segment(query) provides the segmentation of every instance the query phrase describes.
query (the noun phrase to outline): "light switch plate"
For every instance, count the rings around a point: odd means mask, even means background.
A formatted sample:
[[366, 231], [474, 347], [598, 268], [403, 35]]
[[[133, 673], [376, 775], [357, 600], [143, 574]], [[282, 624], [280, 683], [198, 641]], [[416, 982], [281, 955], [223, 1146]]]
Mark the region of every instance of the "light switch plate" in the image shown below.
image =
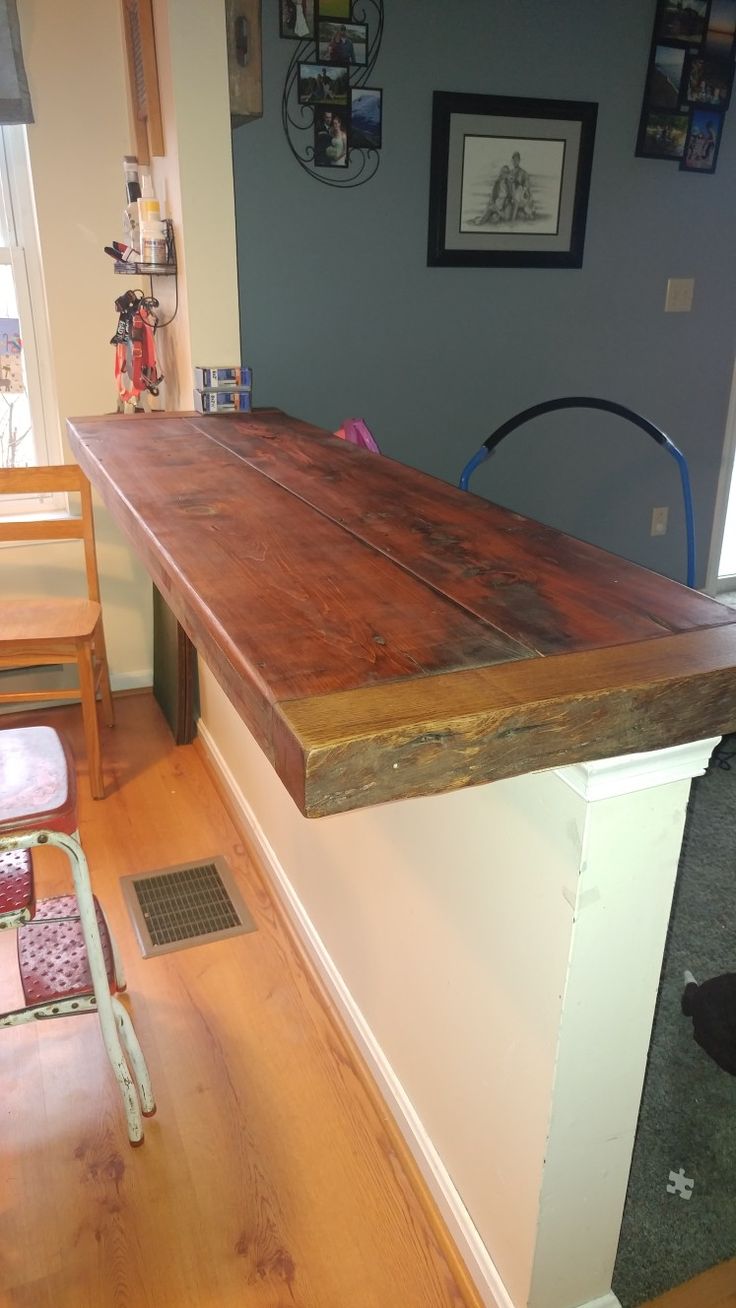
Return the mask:
[[668, 280], [665, 304], [665, 312], [690, 312], [693, 304], [694, 278], [671, 278]]

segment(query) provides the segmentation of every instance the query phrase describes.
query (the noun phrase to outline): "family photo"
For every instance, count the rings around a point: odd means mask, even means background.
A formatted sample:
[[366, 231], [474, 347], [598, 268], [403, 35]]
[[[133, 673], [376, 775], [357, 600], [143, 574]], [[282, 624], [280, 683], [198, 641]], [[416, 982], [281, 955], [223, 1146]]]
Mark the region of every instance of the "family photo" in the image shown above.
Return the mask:
[[520, 139], [468, 135], [464, 137], [460, 232], [470, 232], [478, 228], [492, 228], [498, 232], [518, 232], [526, 228], [538, 235], [557, 234], [565, 148], [565, 141]]
[[346, 111], [325, 106], [316, 110], [314, 127], [315, 133], [315, 143], [314, 164], [319, 167], [346, 168], [349, 157], [347, 127], [347, 116]]
[[681, 166], [685, 171], [714, 172], [722, 124], [722, 117], [707, 110], [697, 109], [693, 111]]
[[652, 111], [646, 114], [643, 125], [643, 134], [640, 152], [648, 157], [670, 159], [682, 159], [689, 125], [689, 113], [661, 113]]
[[349, 80], [348, 67], [330, 66], [308, 63], [300, 63], [298, 67], [298, 102], [304, 105], [324, 103], [347, 105]]
[[326, 62], [349, 65], [365, 65], [367, 61], [367, 25], [363, 23], [343, 23], [331, 21], [323, 21], [321, 10], [317, 36], [319, 59]]
[[709, 105], [720, 108], [726, 108], [730, 99], [733, 67], [730, 55], [724, 58], [708, 54], [706, 50], [703, 54], [699, 51], [691, 53], [686, 72], [685, 99], [688, 103], [696, 105]]

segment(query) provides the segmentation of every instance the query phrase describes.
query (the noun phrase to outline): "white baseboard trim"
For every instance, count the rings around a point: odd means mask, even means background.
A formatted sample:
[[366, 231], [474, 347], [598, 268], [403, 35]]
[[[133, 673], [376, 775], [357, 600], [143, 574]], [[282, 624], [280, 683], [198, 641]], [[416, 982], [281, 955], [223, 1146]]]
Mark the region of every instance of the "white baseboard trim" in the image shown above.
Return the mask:
[[[522, 1308], [514, 1304], [453, 1182], [410, 1100], [305, 910], [255, 813], [241, 789], [206, 724], [199, 719], [198, 733], [205, 752], [252, 840], [288, 914], [310, 958], [328, 990], [358, 1047], [427, 1184], [445, 1223], [484, 1301], [488, 1308]], [[616, 1308], [616, 1302], [596, 1301], [595, 1308]]]
[[[56, 670], [56, 678], [45, 676], [46, 686], [38, 676], [34, 683], [31, 679], [12, 689], [48, 689], [48, 698], [43, 700], [19, 702], [10, 701], [0, 706], [0, 716], [7, 714], [14, 714], [25, 711], [36, 712], [55, 707], [67, 707], [81, 702], [79, 697], [61, 699], [55, 696], [55, 691], [64, 688], [59, 681], [58, 670]], [[152, 669], [145, 669], [141, 671], [126, 673], [111, 673], [111, 688], [113, 693], [152, 688], [153, 678]], [[35, 669], [43, 675], [48, 669]], [[5, 683], [3, 690], [8, 689]]]
[[153, 684], [153, 668], [147, 668], [139, 671], [111, 673], [111, 686], [113, 691], [119, 691], [137, 689], [150, 689]]
[[584, 1304], [579, 1306], [579, 1308], [621, 1308], [620, 1302], [612, 1290], [609, 1293], [592, 1301], [588, 1301]]

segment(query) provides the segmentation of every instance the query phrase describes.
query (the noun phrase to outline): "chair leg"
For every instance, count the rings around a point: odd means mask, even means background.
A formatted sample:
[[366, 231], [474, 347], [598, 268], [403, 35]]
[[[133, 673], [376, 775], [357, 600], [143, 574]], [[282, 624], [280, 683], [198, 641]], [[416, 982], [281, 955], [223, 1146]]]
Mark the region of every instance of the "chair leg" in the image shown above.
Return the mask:
[[108, 933], [113, 960], [115, 982], [117, 987], [118, 991], [125, 991], [127, 987], [126, 977], [123, 962], [114, 936], [106, 920]]
[[104, 633], [102, 621], [100, 617], [94, 638], [95, 652], [100, 671], [99, 680], [101, 694], [103, 717], [106, 726], [111, 727], [115, 725], [114, 711]]
[[102, 769], [98, 719], [97, 713], [95, 680], [91, 642], [85, 642], [79, 645], [77, 653], [84, 729], [91, 792], [94, 799], [104, 798], [105, 791]]
[[143, 1115], [149, 1117], [155, 1114], [156, 1108], [148, 1068], [130, 1016], [120, 1000], [113, 996], [111, 1003], [118, 1023], [119, 1033], [129, 1066], [135, 1079]]
[[[143, 1126], [136, 1085], [127, 1064], [121, 1044], [117, 1017], [109, 987], [86, 858], [80, 844], [71, 838], [57, 833], [47, 833], [47, 841], [65, 850], [70, 861], [75, 891], [104, 1044], [119, 1087], [126, 1115], [130, 1144], [137, 1145], [143, 1142]], [[150, 1094], [150, 1081], [146, 1089]]]

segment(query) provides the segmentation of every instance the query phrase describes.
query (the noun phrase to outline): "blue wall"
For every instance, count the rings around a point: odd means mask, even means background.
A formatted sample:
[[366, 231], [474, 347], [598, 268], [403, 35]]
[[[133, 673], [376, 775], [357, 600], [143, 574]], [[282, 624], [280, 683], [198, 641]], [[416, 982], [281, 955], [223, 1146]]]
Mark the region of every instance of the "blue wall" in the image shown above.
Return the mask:
[[[736, 104], [728, 116], [716, 175], [680, 174], [677, 165], [633, 157], [648, 56], [655, 0], [554, 0], [423, 0], [385, 0], [385, 35], [371, 84], [384, 87], [384, 151], [377, 177], [364, 187], [341, 192], [313, 181], [293, 161], [281, 129], [280, 104], [284, 75], [294, 45], [278, 38], [278, 4], [264, 4], [264, 117], [233, 134], [245, 359], [255, 368], [255, 399], [334, 429], [346, 415], [366, 418], [386, 453], [451, 481], [491, 429], [525, 405], [570, 392], [600, 394], [633, 406], [664, 428], [687, 452], [694, 480], [702, 581], [713, 512], [736, 340], [734, 212], [736, 208]], [[598, 101], [599, 110], [584, 264], [581, 270], [427, 268], [426, 245], [432, 93], [434, 89]], [[474, 490], [673, 576], [684, 577], [684, 545], [676, 468], [645, 436], [614, 419], [580, 415], [542, 420], [512, 437], [474, 481]], [[669, 276], [696, 278], [694, 311], [687, 315], [662, 312]], [[653, 505], [671, 506], [670, 532], [659, 540], [648, 536]]]

